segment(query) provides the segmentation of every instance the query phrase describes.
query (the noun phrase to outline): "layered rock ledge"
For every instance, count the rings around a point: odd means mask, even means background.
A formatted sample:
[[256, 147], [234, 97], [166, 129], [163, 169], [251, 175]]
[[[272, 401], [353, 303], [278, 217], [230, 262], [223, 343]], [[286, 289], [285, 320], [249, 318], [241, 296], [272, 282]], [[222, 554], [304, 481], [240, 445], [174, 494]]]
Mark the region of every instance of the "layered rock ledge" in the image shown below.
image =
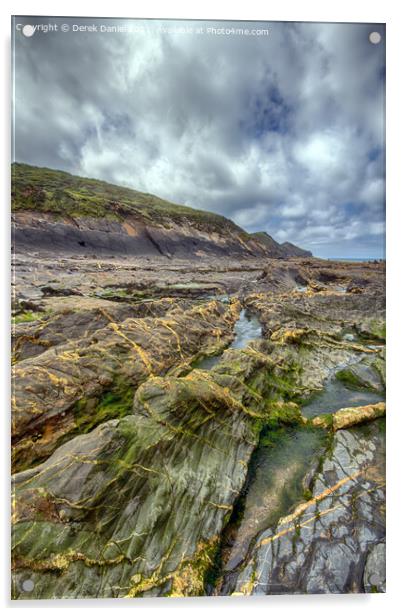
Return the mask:
[[14, 380], [12, 426], [14, 469], [20, 469], [51, 454], [62, 440], [74, 433], [87, 431], [108, 418], [124, 414], [131, 403], [133, 393], [138, 385], [152, 375], [165, 373], [178, 364], [190, 362], [199, 356], [213, 354], [223, 350], [233, 338], [233, 328], [240, 310], [240, 304], [236, 301], [228, 305], [215, 301], [205, 304], [161, 318], [126, 319], [120, 323], [112, 322], [87, 337], [51, 348], [37, 357], [27, 359], [16, 364], [13, 371]]

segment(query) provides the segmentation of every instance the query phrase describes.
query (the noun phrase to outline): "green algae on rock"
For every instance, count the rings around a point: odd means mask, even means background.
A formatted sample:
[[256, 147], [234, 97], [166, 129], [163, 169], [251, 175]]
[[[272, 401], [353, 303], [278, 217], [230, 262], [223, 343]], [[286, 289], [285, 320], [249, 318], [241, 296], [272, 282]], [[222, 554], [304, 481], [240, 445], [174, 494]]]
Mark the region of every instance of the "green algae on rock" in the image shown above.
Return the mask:
[[317, 416], [310, 420], [303, 418], [304, 422], [313, 426], [323, 428], [328, 428], [334, 431], [351, 427], [377, 419], [385, 416], [386, 412], [386, 406], [385, 402], [377, 402], [379, 403], [369, 405], [346, 408], [342, 408], [333, 413], [322, 414]]
[[103, 597], [200, 594], [221, 531], [245, 481], [249, 459], [258, 441], [260, 430], [272, 414], [277, 422], [281, 406], [276, 402], [271, 409], [270, 394], [277, 398], [281, 391], [265, 376], [285, 370], [258, 349], [225, 351], [220, 363], [211, 371], [194, 370], [184, 377], [150, 377], [137, 389], [131, 415], [103, 423], [88, 434], [76, 437], [60, 447], [43, 464], [14, 475], [14, 538], [13, 542], [14, 596], [21, 597], [21, 582], [28, 572], [35, 585], [33, 596], [43, 598], [98, 596]]
[[166, 298], [134, 304], [126, 303], [119, 303], [96, 298], [83, 298], [80, 302], [72, 301], [68, 298], [59, 298], [50, 304], [52, 310], [34, 313], [40, 318], [35, 320], [30, 318], [24, 318], [24, 315], [32, 315], [32, 313], [26, 313], [16, 318], [12, 333], [13, 358], [15, 362], [39, 355], [46, 349], [71, 342], [71, 340], [87, 338], [96, 331], [105, 327], [110, 323], [118, 323], [130, 318], [161, 317], [170, 312], [188, 309], [192, 307], [189, 301]]
[[[104, 411], [98, 417], [97, 410], [107, 392], [117, 393], [125, 398], [129, 387], [133, 390], [151, 375], [165, 373], [168, 369], [185, 361], [194, 360], [200, 353], [204, 355], [213, 354], [227, 346], [233, 338], [233, 328], [240, 311], [240, 303], [235, 301], [228, 305], [212, 301], [185, 311], [178, 311], [164, 317], [135, 319], [129, 318], [120, 323], [112, 322], [85, 338], [51, 348], [37, 357], [27, 359], [16, 364], [13, 371], [14, 384], [12, 425], [14, 469], [21, 469], [51, 454], [59, 443], [69, 435], [86, 426], [91, 427], [107, 419], [108, 409], [103, 406]], [[113, 407], [109, 407], [109, 417], [113, 417]]]
[[384, 388], [385, 360], [378, 356], [375, 360], [369, 361], [362, 361], [346, 367], [336, 373], [336, 378], [352, 389], [363, 390], [367, 390], [375, 392], [383, 392]]
[[[385, 533], [385, 511], [384, 436], [380, 428], [381, 418], [365, 426], [336, 432], [333, 442], [324, 457], [321, 468], [315, 475], [312, 482], [311, 499], [298, 505], [290, 514], [280, 519], [277, 524], [261, 533], [247, 562], [238, 576], [233, 591], [234, 595], [243, 595], [364, 592], [373, 576], [373, 558], [378, 546], [383, 544]], [[382, 551], [377, 560], [382, 565], [377, 572], [378, 587], [383, 592], [385, 588], [385, 571]]]
[[[385, 588], [374, 569], [383, 565], [383, 526], [372, 517], [381, 518], [383, 506], [383, 472], [374, 464], [358, 477], [340, 484], [339, 489], [364, 487], [360, 480], [377, 478], [363, 491], [345, 494], [345, 508], [326, 514], [319, 505], [340, 506], [331, 490], [342, 478], [338, 464], [364, 464], [369, 454], [376, 458], [382, 447], [374, 425], [385, 423], [380, 418], [334, 432], [329, 414], [322, 427], [315, 427], [310, 416], [305, 424], [301, 414], [312, 394], [323, 391], [330, 381], [342, 386], [333, 376], [341, 368], [360, 361], [378, 373], [382, 391], [364, 393], [371, 403], [383, 398], [385, 371], [383, 341], [376, 336], [384, 319], [382, 264], [340, 264], [314, 259], [204, 260], [92, 258], [82, 255], [39, 258], [15, 254], [16, 287], [15, 314], [32, 311], [42, 319], [15, 325], [17, 372], [14, 448], [17, 472], [13, 480], [13, 596], [17, 598], [190, 596], [224, 592], [275, 592], [276, 575], [283, 571], [280, 592], [305, 592], [310, 575], [310, 588], [327, 592], [331, 585], [318, 558], [321, 544], [333, 567], [338, 559], [345, 571], [350, 566], [363, 584], [349, 584], [335, 571], [339, 589], [367, 591]], [[241, 350], [230, 348], [241, 308], [262, 323], [262, 340], [250, 342]], [[222, 557], [222, 538], [240, 511], [246, 490], [250, 497], [236, 523], [242, 533], [228, 561]], [[286, 521], [280, 539], [260, 545], [261, 533], [269, 534], [281, 519]], [[263, 567], [267, 546], [273, 549], [278, 569]], [[199, 369], [198, 359], [211, 356], [217, 361], [210, 370]], [[224, 572], [235, 576], [219, 589], [215, 584]], [[23, 582], [29, 579], [35, 583], [32, 593], [24, 592]], [[334, 550], [329, 549], [322, 534], [333, 535]], [[364, 392], [344, 388], [357, 402]], [[310, 545], [315, 561], [311, 577], [308, 562]], [[300, 587], [291, 575], [292, 567], [302, 575]], [[223, 289], [219, 298], [205, 298], [214, 289]], [[262, 450], [271, 458], [267, 466], [260, 462]], [[253, 459], [262, 466], [254, 475]], [[316, 408], [318, 414], [338, 407]], [[374, 530], [369, 539], [364, 523]], [[279, 546], [284, 549], [283, 560], [277, 552]], [[329, 443], [324, 456], [321, 442]], [[358, 431], [356, 441], [347, 436]], [[350, 544], [353, 554], [341, 547]]]

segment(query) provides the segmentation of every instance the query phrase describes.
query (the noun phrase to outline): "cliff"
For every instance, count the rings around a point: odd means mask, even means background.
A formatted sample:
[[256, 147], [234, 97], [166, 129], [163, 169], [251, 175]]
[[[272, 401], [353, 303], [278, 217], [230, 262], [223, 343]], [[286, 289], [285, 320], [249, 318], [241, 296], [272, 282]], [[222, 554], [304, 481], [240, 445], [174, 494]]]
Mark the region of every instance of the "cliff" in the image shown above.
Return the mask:
[[[249, 234], [230, 220], [218, 214], [172, 203], [150, 194], [96, 180], [79, 177], [60, 171], [14, 163], [12, 167], [12, 213], [14, 250], [18, 252], [29, 251], [75, 254], [158, 256], [182, 258], [219, 257], [264, 257], [293, 256], [292, 252], [277, 248], [278, 244], [272, 239], [272, 246], [264, 239], [266, 234]], [[305, 251], [298, 250], [305, 256]]]

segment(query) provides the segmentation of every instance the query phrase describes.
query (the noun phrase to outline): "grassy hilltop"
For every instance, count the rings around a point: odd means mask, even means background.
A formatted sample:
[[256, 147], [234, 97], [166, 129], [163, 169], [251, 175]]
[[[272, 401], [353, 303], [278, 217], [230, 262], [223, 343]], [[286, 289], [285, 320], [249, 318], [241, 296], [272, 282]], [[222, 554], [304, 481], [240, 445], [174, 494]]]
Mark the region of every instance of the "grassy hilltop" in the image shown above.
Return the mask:
[[61, 171], [18, 163], [12, 163], [12, 211], [27, 210], [45, 212], [74, 217], [100, 217], [115, 220], [122, 220], [128, 215], [134, 215], [154, 224], [165, 224], [170, 221], [180, 223], [185, 221], [196, 226], [207, 226], [210, 231], [216, 230], [222, 232], [224, 228], [249, 236], [246, 232], [226, 218], [214, 213], [169, 202], [154, 195], [115, 185], [102, 181], [77, 176]]

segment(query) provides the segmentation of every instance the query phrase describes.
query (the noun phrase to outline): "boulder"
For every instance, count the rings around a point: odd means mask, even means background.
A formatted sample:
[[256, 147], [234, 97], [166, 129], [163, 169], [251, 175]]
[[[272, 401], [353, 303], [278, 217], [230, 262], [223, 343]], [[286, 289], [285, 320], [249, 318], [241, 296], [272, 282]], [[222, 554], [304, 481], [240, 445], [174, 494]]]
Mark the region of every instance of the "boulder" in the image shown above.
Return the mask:
[[379, 358], [377, 358], [376, 362], [367, 363], [363, 361], [351, 365], [344, 368], [336, 373], [336, 378], [344, 383], [348, 387], [352, 389], [364, 389], [376, 392], [383, 392], [384, 388], [384, 384], [383, 375], [385, 370], [384, 366], [384, 361]]

